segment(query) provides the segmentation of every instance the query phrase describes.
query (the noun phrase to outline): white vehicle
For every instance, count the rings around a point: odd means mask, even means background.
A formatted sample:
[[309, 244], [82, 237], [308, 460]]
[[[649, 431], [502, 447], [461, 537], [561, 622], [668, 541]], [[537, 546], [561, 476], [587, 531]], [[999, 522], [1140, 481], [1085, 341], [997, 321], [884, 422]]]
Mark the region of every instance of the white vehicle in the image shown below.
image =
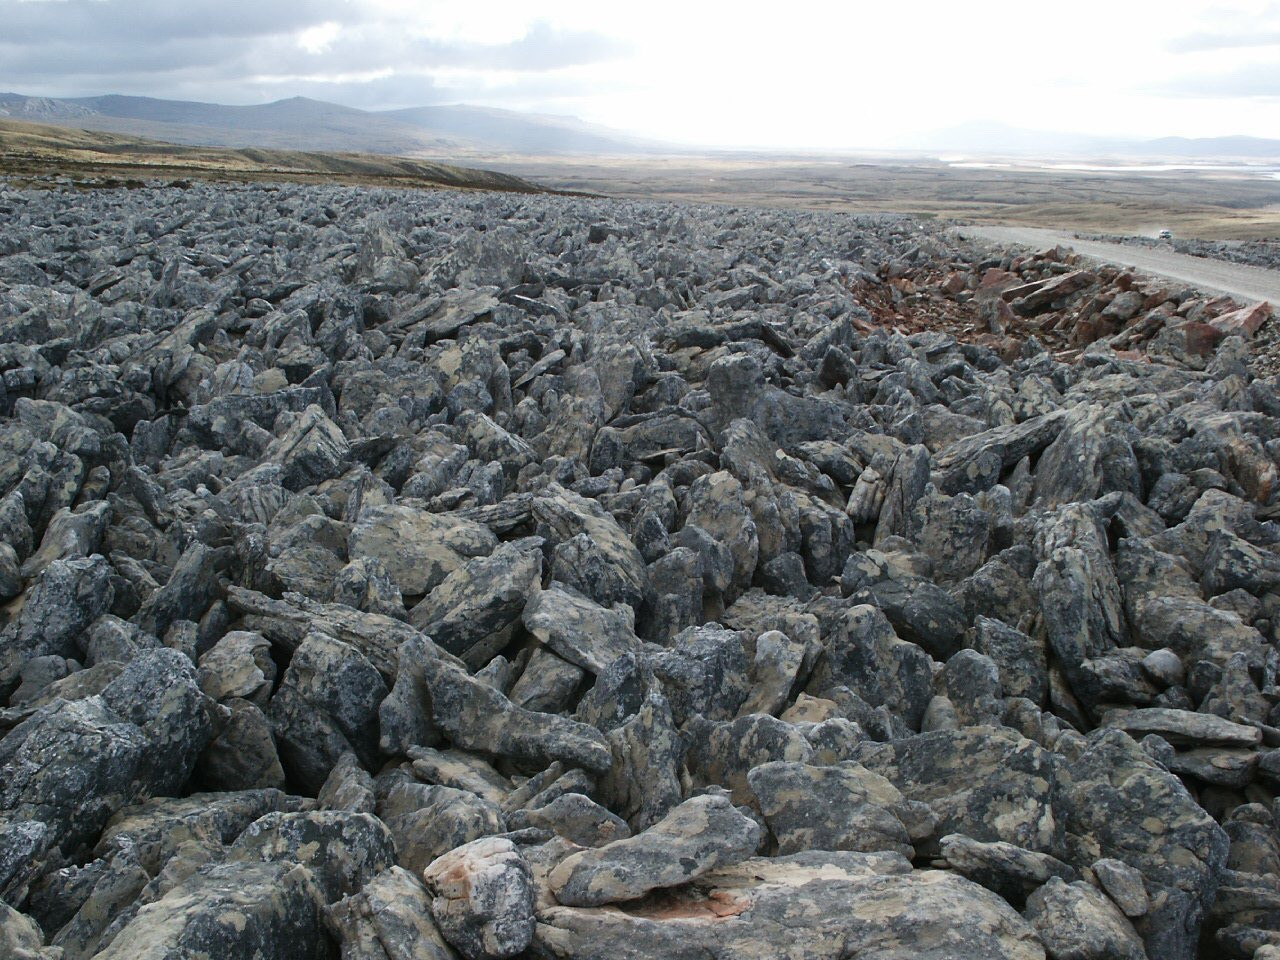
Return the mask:
[[1171, 241], [1173, 238], [1172, 230], [1164, 229], [1158, 232], [1158, 239], [1161, 241]]

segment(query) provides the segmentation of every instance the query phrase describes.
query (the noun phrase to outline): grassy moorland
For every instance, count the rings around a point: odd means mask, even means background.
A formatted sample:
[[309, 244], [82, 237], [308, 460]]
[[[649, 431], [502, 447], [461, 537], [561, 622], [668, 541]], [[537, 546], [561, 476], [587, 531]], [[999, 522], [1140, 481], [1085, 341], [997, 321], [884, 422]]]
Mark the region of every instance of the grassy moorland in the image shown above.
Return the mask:
[[1153, 233], [1166, 227], [1181, 236], [1211, 239], [1262, 239], [1280, 237], [1280, 180], [1268, 180], [1251, 171], [1130, 171], [1120, 167], [1099, 171], [1047, 170], [1015, 165], [999, 169], [963, 168], [934, 161], [892, 157], [862, 159], [734, 155], [696, 157], [540, 158], [489, 157], [486, 164], [558, 188], [637, 198], [700, 201], [858, 212], [894, 212], [986, 223], [1005, 223], [1114, 234]]
[[337, 183], [380, 186], [499, 190], [527, 193], [544, 192], [541, 188], [517, 176], [423, 160], [358, 153], [331, 153], [180, 145], [130, 136], [0, 119], [0, 174], [19, 180], [64, 176], [84, 186], [129, 186], [147, 180], [285, 181], [308, 183]]

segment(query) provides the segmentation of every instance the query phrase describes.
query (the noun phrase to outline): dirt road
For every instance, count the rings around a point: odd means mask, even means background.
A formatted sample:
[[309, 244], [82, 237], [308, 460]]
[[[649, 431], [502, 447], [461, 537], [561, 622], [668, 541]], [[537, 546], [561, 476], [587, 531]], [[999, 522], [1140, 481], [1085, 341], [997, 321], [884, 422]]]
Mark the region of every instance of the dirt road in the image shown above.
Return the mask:
[[1035, 228], [970, 226], [957, 228], [958, 234], [984, 239], [1003, 245], [1014, 244], [1043, 249], [1062, 244], [1088, 257], [1135, 269], [1143, 273], [1165, 277], [1208, 292], [1221, 293], [1249, 302], [1270, 301], [1273, 306], [1280, 307], [1280, 271], [1189, 256], [1170, 251], [1075, 239], [1069, 233]]

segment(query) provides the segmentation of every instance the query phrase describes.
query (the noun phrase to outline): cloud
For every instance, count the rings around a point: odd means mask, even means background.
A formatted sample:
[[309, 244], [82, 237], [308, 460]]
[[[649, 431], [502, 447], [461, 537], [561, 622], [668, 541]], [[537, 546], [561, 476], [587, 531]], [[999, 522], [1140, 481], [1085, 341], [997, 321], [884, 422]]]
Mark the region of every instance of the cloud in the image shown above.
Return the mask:
[[1256, 30], [1234, 33], [1222, 33], [1200, 32], [1183, 35], [1171, 41], [1168, 46], [1169, 51], [1177, 53], [1201, 53], [1275, 46], [1280, 46], [1280, 27], [1273, 29]]
[[1188, 53], [1199, 54], [1270, 47], [1280, 45], [1280, 3], [1270, 3], [1262, 8], [1245, 9], [1214, 5], [1201, 20], [1201, 27], [1173, 37], [1166, 45], [1166, 49], [1174, 53]]
[[322, 54], [331, 48], [334, 41], [340, 34], [341, 29], [340, 25], [332, 21], [327, 21], [321, 24], [302, 31], [298, 38], [298, 46], [305, 51], [312, 54]]
[[0, 0], [0, 21], [4, 43], [41, 46], [70, 43], [103, 49], [109, 44], [122, 43], [135, 49], [157, 41], [235, 38], [242, 39], [291, 33], [328, 21], [349, 23], [362, 15], [358, 5], [347, 0], [181, 0]]
[[[438, 28], [428, 33], [427, 4], [393, 8], [374, 0], [186, 0], [0, 0], [0, 89], [62, 97], [120, 93], [244, 103], [298, 94], [333, 98], [352, 105], [393, 107], [440, 102], [440, 97], [490, 93], [490, 101], [524, 87], [536, 96], [544, 76], [566, 76], [585, 66], [605, 64], [630, 54], [626, 42], [597, 31], [558, 26], [545, 20], [503, 25], [516, 28], [502, 42], [484, 42]], [[572, 91], [557, 89], [557, 103]]]
[[632, 52], [629, 45], [620, 40], [590, 31], [564, 30], [556, 28], [545, 21], [536, 21], [521, 39], [503, 44], [455, 43], [427, 40], [417, 43], [416, 50], [425, 62], [438, 66], [465, 67], [538, 72], [611, 61]]
[[1179, 77], [1167, 82], [1156, 85], [1153, 92], [1164, 95], [1185, 98], [1222, 99], [1261, 98], [1280, 98], [1280, 62], [1255, 63], [1215, 73], [1204, 73]]

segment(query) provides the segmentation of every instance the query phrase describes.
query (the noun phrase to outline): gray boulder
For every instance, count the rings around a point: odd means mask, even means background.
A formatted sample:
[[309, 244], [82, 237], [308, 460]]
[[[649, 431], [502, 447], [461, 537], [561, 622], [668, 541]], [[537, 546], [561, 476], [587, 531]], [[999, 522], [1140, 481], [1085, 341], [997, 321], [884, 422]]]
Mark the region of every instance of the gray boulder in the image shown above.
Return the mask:
[[574, 853], [559, 864], [548, 877], [551, 889], [559, 903], [572, 906], [593, 906], [636, 899], [649, 891], [684, 884], [718, 867], [736, 863], [754, 854], [761, 838], [759, 825], [735, 810], [726, 797], [713, 795], [691, 798], [641, 834], [594, 849]]
[[466, 960], [503, 960], [521, 953], [531, 942], [535, 925], [533, 884], [529, 867], [511, 840], [493, 837], [474, 841], [453, 850], [431, 863], [422, 874], [431, 897], [431, 910], [440, 932]]

